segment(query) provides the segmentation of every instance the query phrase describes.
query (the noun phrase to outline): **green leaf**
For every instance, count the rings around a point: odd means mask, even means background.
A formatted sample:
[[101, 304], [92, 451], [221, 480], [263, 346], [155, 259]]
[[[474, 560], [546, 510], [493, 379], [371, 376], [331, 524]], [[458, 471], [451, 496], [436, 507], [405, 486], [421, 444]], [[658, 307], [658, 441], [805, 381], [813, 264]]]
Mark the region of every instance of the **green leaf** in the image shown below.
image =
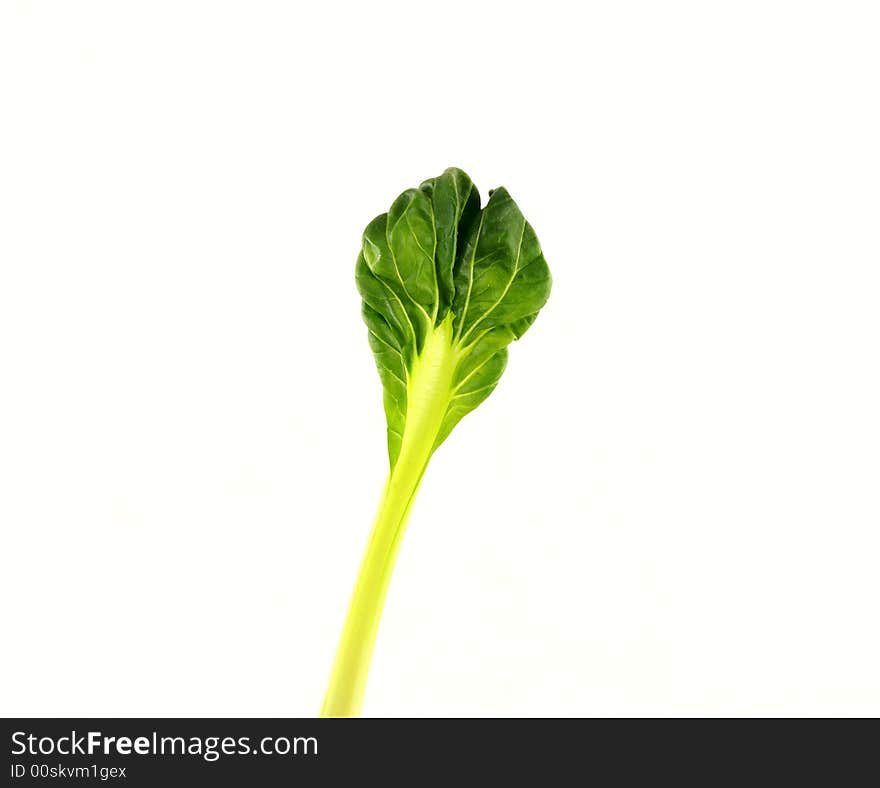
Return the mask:
[[475, 185], [464, 172], [456, 168], [450, 168], [440, 176], [424, 182], [420, 187], [431, 198], [436, 238], [435, 262], [439, 281], [441, 304], [437, 319], [442, 321], [451, 306], [454, 295], [454, 268], [461, 239], [469, 230], [480, 211], [480, 197]]
[[[486, 399], [498, 383], [507, 362], [507, 346], [525, 333], [550, 295], [551, 277], [536, 235], [505, 188], [495, 189], [481, 210], [479, 192], [464, 171], [452, 167], [440, 175], [400, 194], [389, 210], [372, 221], [366, 228], [356, 270], [356, 281], [364, 302], [363, 313], [383, 387], [391, 468], [398, 462], [405, 439], [429, 446], [428, 455], [442, 443], [460, 419]], [[416, 435], [412, 405], [418, 401], [419, 429], [433, 431], [432, 436]], [[426, 422], [426, 404], [432, 416]], [[442, 329], [444, 341], [436, 341]]]

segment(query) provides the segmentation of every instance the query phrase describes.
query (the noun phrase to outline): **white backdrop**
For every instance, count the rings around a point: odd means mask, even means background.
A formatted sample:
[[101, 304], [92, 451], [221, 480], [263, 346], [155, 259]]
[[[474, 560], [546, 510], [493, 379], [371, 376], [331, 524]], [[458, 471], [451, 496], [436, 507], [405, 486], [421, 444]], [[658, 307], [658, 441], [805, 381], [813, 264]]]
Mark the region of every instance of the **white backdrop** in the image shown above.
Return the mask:
[[482, 190], [505, 184], [534, 226], [554, 275], [554, 292], [534, 328], [514, 347], [501, 385], [436, 454], [420, 492], [388, 599], [365, 706], [368, 715], [880, 714], [880, 370], [880, 101], [880, 23], [876, 3], [526, 3], [469, 1], [444, 3], [6, 2], [0, 6], [0, 609], [0, 713], [7, 715], [309, 715], [317, 713], [350, 593], [387, 468], [381, 395], [352, 277], [361, 231], [400, 191], [457, 164]]

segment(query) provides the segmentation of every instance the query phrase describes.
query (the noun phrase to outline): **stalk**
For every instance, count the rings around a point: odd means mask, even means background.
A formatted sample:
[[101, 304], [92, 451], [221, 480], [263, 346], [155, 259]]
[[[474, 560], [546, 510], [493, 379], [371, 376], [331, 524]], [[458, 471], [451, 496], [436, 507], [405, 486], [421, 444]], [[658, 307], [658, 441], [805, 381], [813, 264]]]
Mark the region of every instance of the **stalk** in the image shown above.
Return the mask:
[[414, 480], [392, 472], [389, 476], [359, 573], [340, 640], [330, 680], [321, 712], [321, 717], [355, 717], [360, 715], [369, 668], [385, 598], [409, 514], [425, 465]]
[[428, 334], [423, 350], [412, 366], [407, 384], [407, 416], [399, 456], [389, 475], [352, 596], [321, 712], [321, 717], [357, 717], [360, 713], [370, 664], [385, 598], [412, 504], [430, 458], [452, 395], [452, 382], [458, 355], [452, 343], [452, 324], [450, 316]]

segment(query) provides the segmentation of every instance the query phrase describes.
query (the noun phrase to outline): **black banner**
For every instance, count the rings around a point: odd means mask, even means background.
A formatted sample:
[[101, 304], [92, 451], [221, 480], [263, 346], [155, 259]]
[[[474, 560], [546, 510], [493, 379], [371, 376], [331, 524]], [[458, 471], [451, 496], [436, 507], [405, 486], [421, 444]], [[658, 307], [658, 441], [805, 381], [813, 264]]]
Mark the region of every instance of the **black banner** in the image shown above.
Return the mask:
[[816, 779], [825, 777], [839, 785], [845, 774], [862, 774], [860, 762], [873, 751], [876, 722], [848, 735], [842, 749], [834, 751], [825, 725], [772, 721], [699, 721], [502, 719], [348, 720], [292, 719], [31, 719], [3, 719], [3, 733], [6, 749], [5, 784], [16, 786], [46, 785], [189, 786], [228, 784], [249, 786], [337, 785], [354, 777], [364, 783], [421, 785], [442, 778], [461, 784], [510, 778], [543, 784], [579, 784], [601, 777], [602, 784], [630, 784], [645, 777], [698, 777], [713, 785], [717, 778], [789, 781], [794, 774], [805, 769]]

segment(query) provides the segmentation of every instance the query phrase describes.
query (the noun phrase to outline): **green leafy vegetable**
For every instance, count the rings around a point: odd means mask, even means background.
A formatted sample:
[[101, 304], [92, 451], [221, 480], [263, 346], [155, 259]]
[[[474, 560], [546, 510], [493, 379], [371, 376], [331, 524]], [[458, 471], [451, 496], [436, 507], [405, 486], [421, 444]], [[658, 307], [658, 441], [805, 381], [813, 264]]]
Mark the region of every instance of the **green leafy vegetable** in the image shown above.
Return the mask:
[[507, 363], [507, 346], [525, 333], [550, 295], [551, 277], [535, 233], [505, 188], [494, 189], [482, 210], [478, 190], [464, 172], [453, 168], [399, 195], [389, 210], [367, 225], [356, 267], [356, 283], [363, 300], [363, 315], [384, 391], [390, 473], [354, 592], [321, 715], [326, 716], [354, 716], [359, 713], [383, 602], [409, 511], [431, 455], [463, 417], [485, 400], [497, 385]]

